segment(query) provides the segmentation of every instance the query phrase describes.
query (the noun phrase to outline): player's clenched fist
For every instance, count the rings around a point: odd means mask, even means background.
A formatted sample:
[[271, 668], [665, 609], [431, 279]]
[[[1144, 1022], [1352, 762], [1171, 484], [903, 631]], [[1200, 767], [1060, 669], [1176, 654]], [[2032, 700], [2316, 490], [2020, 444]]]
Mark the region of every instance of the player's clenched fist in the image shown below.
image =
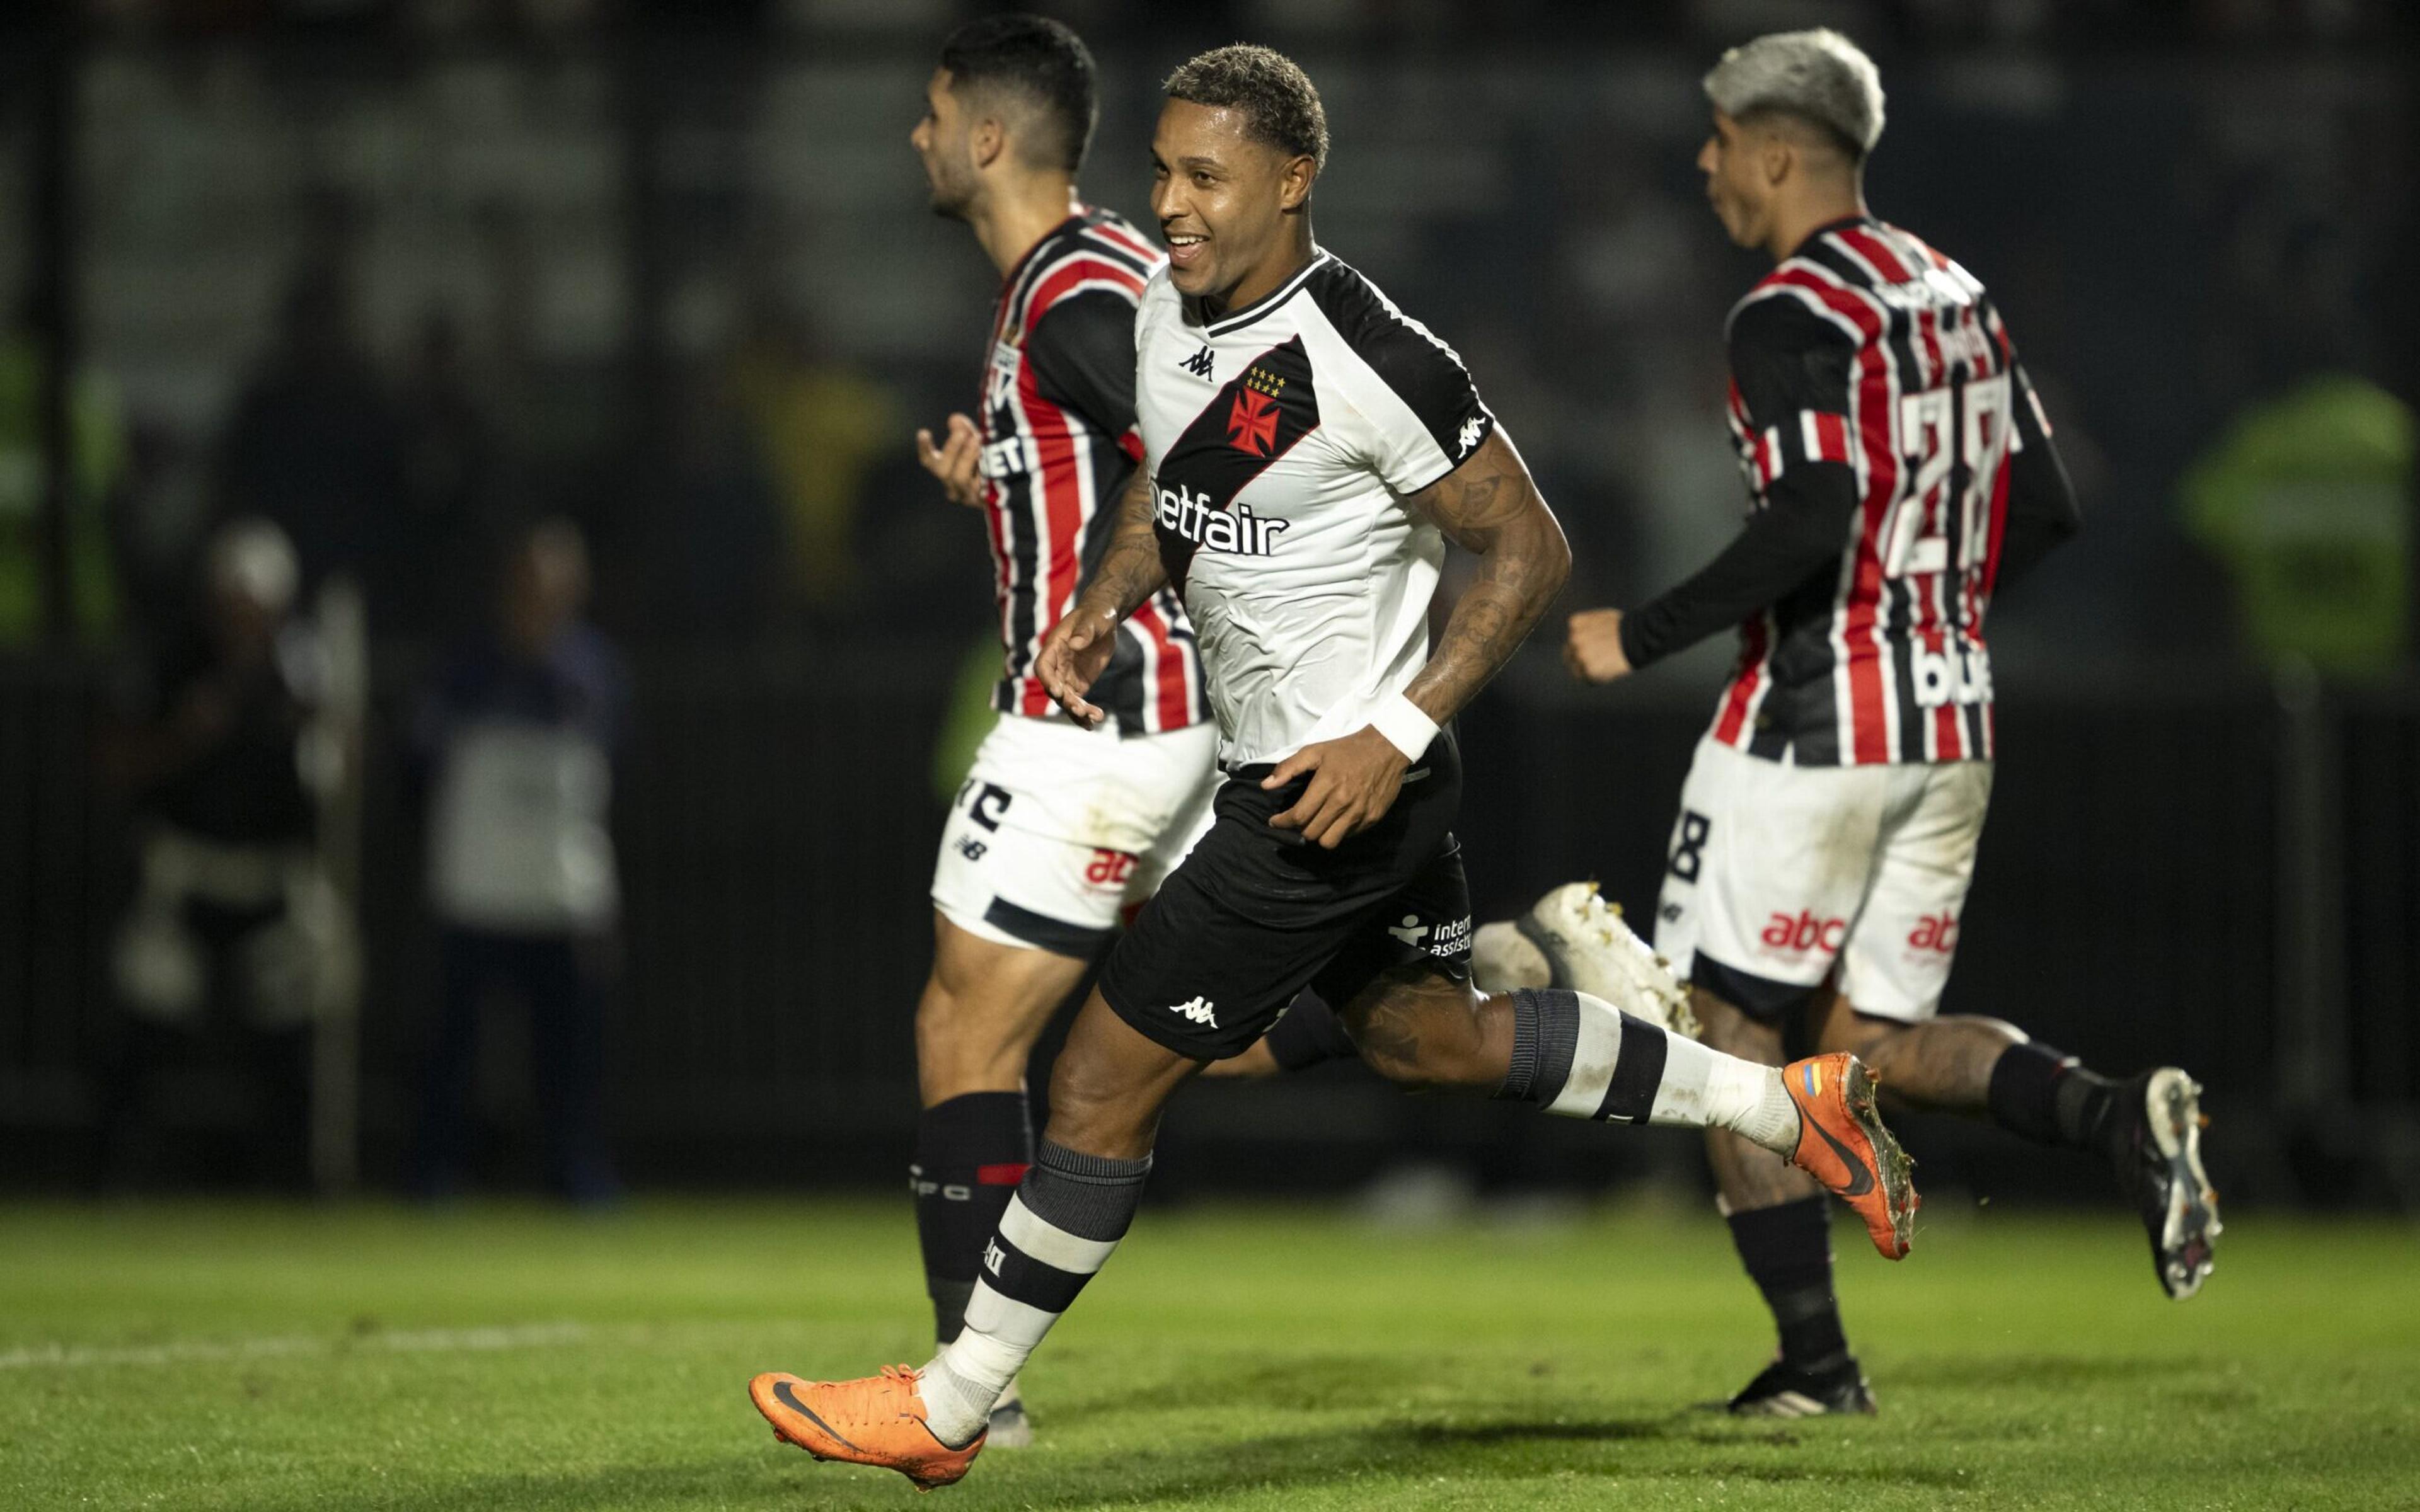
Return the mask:
[[954, 503], [971, 507], [982, 502], [982, 482], [979, 470], [982, 441], [974, 422], [963, 413], [952, 413], [947, 421], [945, 440], [937, 445], [932, 431], [921, 427], [916, 434], [918, 458], [921, 465], [940, 482], [948, 498]]
[[1576, 612], [1570, 616], [1564, 656], [1566, 666], [1579, 680], [1600, 684], [1610, 683], [1633, 671], [1621, 645], [1621, 629], [1623, 615], [1621, 609], [1607, 609]]
[[1106, 717], [1104, 711], [1085, 701], [1084, 695], [1108, 666], [1115, 652], [1117, 616], [1079, 601], [1076, 608], [1053, 625], [1046, 638], [1036, 662], [1036, 671], [1049, 693], [1070, 716], [1088, 728], [1096, 728]]

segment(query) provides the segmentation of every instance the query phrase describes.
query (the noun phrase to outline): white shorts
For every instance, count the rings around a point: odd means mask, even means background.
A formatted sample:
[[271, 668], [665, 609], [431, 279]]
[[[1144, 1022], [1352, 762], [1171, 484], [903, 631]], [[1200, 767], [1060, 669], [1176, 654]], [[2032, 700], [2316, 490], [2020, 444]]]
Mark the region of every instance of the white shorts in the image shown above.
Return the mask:
[[1692, 982], [1760, 1019], [1792, 1011], [1838, 966], [1840, 990], [1859, 1012], [1918, 1023], [1934, 1014], [1947, 980], [1989, 798], [1993, 766], [1983, 760], [1899, 765], [1802, 767], [1757, 758], [1708, 737], [1698, 747], [1672, 838], [1655, 928], [1655, 947]]
[[1113, 725], [1089, 731], [1066, 718], [1001, 715], [955, 797], [939, 849], [932, 890], [935, 907], [959, 928], [995, 943], [1087, 958], [1121, 923], [1124, 911], [1147, 900], [1212, 823], [1211, 798], [1222, 779], [1216, 766], [1218, 730], [1209, 722], [1168, 733], [1120, 737]]

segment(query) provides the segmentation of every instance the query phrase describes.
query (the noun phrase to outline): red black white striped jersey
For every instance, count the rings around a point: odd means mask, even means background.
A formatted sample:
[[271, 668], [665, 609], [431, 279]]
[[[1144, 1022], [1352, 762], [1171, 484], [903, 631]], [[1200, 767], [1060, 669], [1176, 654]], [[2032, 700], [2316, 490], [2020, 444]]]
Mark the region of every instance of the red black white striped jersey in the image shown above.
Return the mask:
[[2038, 515], [2073, 508], [2043, 417], [2001, 319], [1978, 279], [1908, 232], [1860, 217], [1822, 228], [1736, 306], [1730, 317], [1732, 373], [1728, 414], [1756, 512], [1818, 508], [1807, 501], [1837, 497], [1841, 513], [1829, 516], [1833, 556], [1745, 623], [1738, 668], [1719, 704], [1713, 737], [1752, 754], [1814, 766], [1988, 759], [1993, 754], [1993, 677], [1982, 626], [2002, 561], [2013, 471], [2045, 502], [2027, 504]]
[[[1008, 274], [997, 303], [980, 414], [984, 498], [1005, 663], [993, 705], [1005, 714], [1047, 717], [1059, 710], [1033, 670], [1042, 639], [1073, 604], [1113, 532], [1116, 501], [1141, 453], [1134, 405], [1134, 321], [1138, 297], [1164, 257], [1126, 223], [1109, 211], [1085, 207], [1043, 238]], [[1207, 709], [1193, 633], [1173, 593], [1163, 591], [1125, 621], [1111, 664], [1087, 695], [1128, 733], [1172, 732], [1205, 720]]]

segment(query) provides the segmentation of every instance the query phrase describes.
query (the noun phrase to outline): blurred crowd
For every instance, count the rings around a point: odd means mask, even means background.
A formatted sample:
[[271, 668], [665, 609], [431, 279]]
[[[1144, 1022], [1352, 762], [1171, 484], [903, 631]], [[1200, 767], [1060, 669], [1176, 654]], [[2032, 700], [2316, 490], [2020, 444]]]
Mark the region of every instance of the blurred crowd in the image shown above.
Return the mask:
[[[987, 281], [923, 215], [905, 139], [928, 44], [956, 6], [270, 3], [96, 4], [64, 147], [0, 116], [0, 159], [64, 149], [82, 175], [68, 249], [81, 356], [72, 387], [71, 623], [89, 640], [158, 632], [214, 521], [257, 514], [287, 531], [306, 594], [339, 568], [362, 584], [377, 639], [440, 642], [475, 620], [469, 585], [515, 519], [562, 513], [590, 535], [602, 620], [637, 639], [752, 645], [866, 637], [873, 605], [930, 602], [913, 630], [960, 641], [982, 628], [982, 541], [923, 499], [904, 437], [967, 401]], [[2298, 507], [2293, 455], [2356, 451], [2351, 471], [2391, 489], [2409, 475], [2412, 280], [2401, 274], [2415, 227], [2409, 69], [2336, 49], [2392, 30], [2392, 7], [2179, 1], [2171, 5], [1846, 4], [1798, 8], [1864, 30], [1892, 82], [1892, 127], [1872, 176], [1875, 204], [1971, 264], [2000, 295], [2077, 473], [2095, 545], [2047, 580], [2045, 618], [2084, 625], [2094, 660], [2265, 658], [2281, 648], [2372, 673], [2406, 661], [2409, 573], [2280, 563], [2270, 522], [2301, 509], [2294, 551], [2409, 557], [2409, 509]], [[1490, 8], [1504, 44], [1459, 110], [1435, 109], [1462, 12], [1341, 3], [1310, 15], [1217, 6], [1163, 40], [1119, 6], [1065, 7], [1102, 37], [1108, 106], [1087, 189], [1132, 215], [1144, 208], [1134, 147], [1155, 72], [1188, 38], [1252, 26], [1300, 39], [1335, 95], [1341, 155], [1322, 234], [1454, 339], [1539, 470], [1581, 546], [1580, 594], [1634, 598], [1683, 572], [1732, 529], [1738, 500], [1719, 422], [1721, 318], [1756, 270], [1712, 225], [1691, 164], [1702, 124], [1691, 70], [1728, 32], [1774, 20], [1750, 5]], [[0, 644], [34, 633], [37, 311], [16, 309], [0, 358]], [[2305, 632], [2291, 594], [2361, 578], [2366, 628]], [[1601, 64], [1559, 70], [1516, 39], [1565, 27], [1590, 40]], [[2262, 67], [2189, 44], [2269, 38], [2312, 50]], [[1350, 43], [1400, 8], [1404, 51], [1377, 56]], [[2094, 50], [2102, 38], [2171, 44], [2156, 55]], [[1400, 91], [1418, 103], [1380, 118], [1369, 102]], [[447, 38], [451, 49], [393, 51], [410, 37]]]
[[[0, 278], [29, 285], [35, 238], [66, 237], [79, 358], [67, 378], [67, 614], [77, 655], [116, 667], [100, 764], [135, 815], [135, 883], [110, 956], [130, 1028], [112, 1054], [106, 1165], [130, 1174], [168, 1156], [146, 1110], [196, 1054], [240, 1065], [257, 1093], [262, 1179], [298, 1183], [311, 1105], [310, 1029], [358, 995], [362, 954], [328, 818], [355, 823], [365, 770], [390, 773], [426, 846], [418, 907], [442, 940], [417, 1074], [409, 1180], [430, 1196], [457, 1190], [471, 1161], [479, 1025], [501, 1000], [526, 1013], [549, 1183], [582, 1201], [613, 1196], [600, 1088], [621, 906], [610, 810], [634, 692], [614, 644], [753, 656], [906, 643], [936, 684], [952, 679], [990, 622], [982, 532], [930, 494], [908, 438], [971, 399], [989, 278], [926, 214], [906, 139], [931, 45], [961, 6], [833, 0], [91, 0], [67, 58], [79, 78], [62, 142], [23, 111], [0, 110], [0, 209], [29, 237], [0, 248]], [[1167, 39], [1140, 7], [1054, 6], [1094, 38], [1112, 85], [1089, 190], [1140, 219], [1136, 137], [1157, 72], [1187, 43], [1247, 33], [1302, 45], [1338, 123], [1337, 187], [1322, 190], [1322, 236], [1458, 346], [1575, 538], [1575, 601], [1630, 603], [1697, 566], [1735, 530], [1741, 490], [1721, 426], [1723, 312], [1759, 270], [1725, 245], [1699, 196], [1695, 70], [1724, 38], [1820, 16], [1867, 39], [1894, 89], [1872, 198], [1989, 281], [2043, 391], [2084, 501], [2087, 536], [1996, 629], [2009, 667], [2086, 664], [2125, 673], [2303, 663], [2355, 682], [2407, 674], [2412, 649], [2414, 162], [2410, 66], [2362, 52], [2397, 32], [2407, 7], [2356, 0], [1598, 6], [1532, 0], [1486, 9], [1368, 0], [1197, 7]], [[0, 331], [0, 656], [39, 643], [45, 311], [20, 301]], [[65, 153], [82, 208], [70, 224], [42, 224], [26, 188], [42, 153]], [[1538, 43], [1577, 38], [1594, 61], [1574, 69]]]

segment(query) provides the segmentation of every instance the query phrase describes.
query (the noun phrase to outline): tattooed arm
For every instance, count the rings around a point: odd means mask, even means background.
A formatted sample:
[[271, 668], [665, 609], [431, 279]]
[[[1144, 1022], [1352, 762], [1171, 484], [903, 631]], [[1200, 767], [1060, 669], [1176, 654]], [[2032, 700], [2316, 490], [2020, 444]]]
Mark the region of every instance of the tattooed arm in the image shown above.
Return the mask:
[[1088, 727], [1097, 727], [1107, 716], [1082, 697], [1114, 656], [1116, 625], [1169, 582], [1154, 532], [1152, 486], [1149, 471], [1138, 465], [1120, 498], [1113, 532], [1095, 573], [1071, 610], [1052, 626], [1036, 659], [1036, 671], [1049, 692], [1071, 716]]
[[1568, 577], [1572, 557], [1562, 532], [1508, 437], [1498, 428], [1464, 465], [1408, 501], [1434, 518], [1449, 538], [1479, 558], [1478, 577], [1457, 602], [1429, 663], [1404, 690], [1411, 702], [1440, 725], [1453, 717], [1505, 664], [1543, 614]]
[[[1404, 692], [1426, 719], [1440, 725], [1454, 717], [1509, 659], [1565, 582], [1571, 563], [1567, 542], [1510, 440], [1497, 428], [1462, 466], [1405, 501], [1437, 522], [1448, 537], [1480, 557], [1479, 577], [1458, 600], [1431, 659]], [[1384, 815], [1393, 802], [1412, 758], [1373, 724], [1351, 735], [1305, 747], [1278, 766], [1262, 784], [1271, 790], [1311, 774], [1302, 797], [1269, 822], [1330, 849]]]

